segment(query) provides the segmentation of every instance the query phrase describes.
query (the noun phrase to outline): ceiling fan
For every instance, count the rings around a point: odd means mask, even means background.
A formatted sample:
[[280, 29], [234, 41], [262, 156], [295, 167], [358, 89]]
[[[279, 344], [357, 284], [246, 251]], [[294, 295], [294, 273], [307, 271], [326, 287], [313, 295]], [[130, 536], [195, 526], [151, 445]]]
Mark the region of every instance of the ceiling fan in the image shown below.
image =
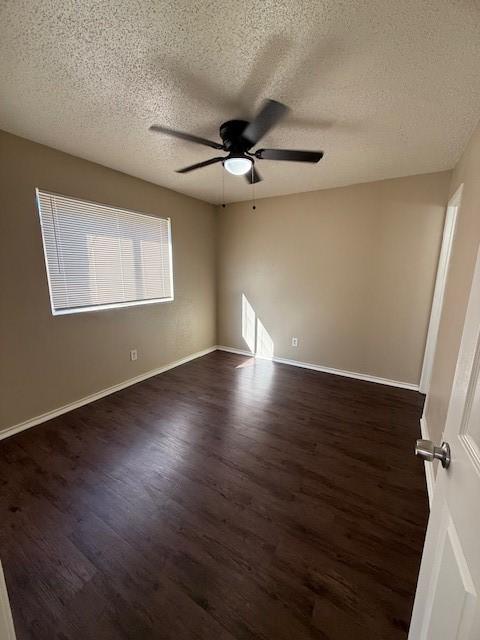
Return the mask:
[[185, 140], [227, 152], [228, 156], [220, 156], [176, 170], [179, 173], [185, 173], [220, 162], [228, 172], [234, 175], [244, 175], [250, 184], [258, 182], [262, 180], [254, 165], [256, 160], [274, 160], [316, 163], [323, 157], [323, 151], [314, 151], [275, 149], [259, 149], [255, 151], [249, 151], [290, 111], [287, 106], [274, 100], [269, 99], [264, 102], [263, 106], [251, 122], [240, 120], [231, 120], [222, 124], [219, 131], [223, 144], [197, 136], [158, 125], [151, 125], [150, 130], [167, 134]]

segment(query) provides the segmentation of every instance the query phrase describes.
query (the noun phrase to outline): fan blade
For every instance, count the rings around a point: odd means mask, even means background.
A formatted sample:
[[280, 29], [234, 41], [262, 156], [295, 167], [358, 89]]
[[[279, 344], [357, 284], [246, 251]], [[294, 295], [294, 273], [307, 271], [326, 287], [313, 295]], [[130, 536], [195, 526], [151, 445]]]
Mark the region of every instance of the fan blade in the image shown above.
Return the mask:
[[289, 110], [287, 106], [274, 100], [266, 100], [261, 109], [254, 119], [245, 129], [242, 135], [245, 138], [254, 145], [274, 126], [286, 115]]
[[322, 151], [307, 151], [297, 150], [275, 149], [260, 149], [255, 152], [255, 157], [259, 159], [278, 160], [300, 162], [316, 163], [320, 161], [324, 154]]
[[148, 130], [167, 134], [177, 138], [178, 138], [207, 146], [211, 148], [218, 149], [224, 149], [223, 145], [219, 143], [197, 136], [176, 130], [163, 127], [159, 125], [152, 125]]
[[252, 169], [244, 175], [246, 179], [249, 184], [255, 184], [263, 180], [257, 171], [254, 165], [252, 165]]
[[226, 158], [222, 157], [217, 157], [198, 163], [176, 170], [177, 173], [187, 173], [194, 170], [216, 163], [223, 161]]

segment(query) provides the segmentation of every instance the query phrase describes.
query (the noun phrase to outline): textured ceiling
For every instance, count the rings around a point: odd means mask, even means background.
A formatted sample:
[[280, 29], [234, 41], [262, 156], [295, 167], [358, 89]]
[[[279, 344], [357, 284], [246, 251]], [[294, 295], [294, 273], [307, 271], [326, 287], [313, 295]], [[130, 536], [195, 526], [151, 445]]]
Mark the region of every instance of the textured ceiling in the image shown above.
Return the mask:
[[13, 0], [0, 3], [0, 128], [210, 202], [222, 201], [222, 178], [225, 174], [225, 201], [250, 199], [252, 190], [242, 177], [232, 177], [219, 164], [182, 176], [173, 169], [217, 155], [216, 151], [147, 131], [154, 122], [217, 140], [219, 123], [231, 118], [251, 116], [266, 96], [283, 101], [292, 108], [292, 114], [259, 146], [325, 150], [325, 158], [316, 166], [259, 161], [257, 165], [265, 180], [255, 187], [257, 198], [452, 168], [480, 115], [480, 8], [476, 0], [263, 0], [251, 1], [177, 0], [168, 2], [147, 0]]

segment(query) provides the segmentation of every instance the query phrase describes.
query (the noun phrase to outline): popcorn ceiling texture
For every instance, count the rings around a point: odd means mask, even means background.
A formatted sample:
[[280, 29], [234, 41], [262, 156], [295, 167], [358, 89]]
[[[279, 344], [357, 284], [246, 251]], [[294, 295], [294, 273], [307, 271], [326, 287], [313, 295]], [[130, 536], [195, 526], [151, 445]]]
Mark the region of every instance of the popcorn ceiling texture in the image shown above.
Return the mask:
[[[213, 203], [221, 202], [223, 168], [219, 164], [188, 175], [175, 174], [174, 169], [214, 156], [215, 151], [147, 131], [150, 124], [158, 123], [217, 139], [219, 125], [230, 117], [250, 117], [265, 97], [280, 99], [292, 107], [293, 113], [260, 146], [324, 149], [326, 155], [319, 165], [309, 166], [265, 161], [257, 163], [265, 181], [256, 186], [257, 198], [447, 169], [456, 163], [480, 115], [480, 11], [478, 3], [465, 0], [367, 0], [363, 1], [305, 0], [224, 1], [186, 0], [169, 1], [13, 0], [0, 3], [0, 127], [13, 133]], [[243, 179], [225, 174], [226, 201], [250, 199], [252, 190]]]

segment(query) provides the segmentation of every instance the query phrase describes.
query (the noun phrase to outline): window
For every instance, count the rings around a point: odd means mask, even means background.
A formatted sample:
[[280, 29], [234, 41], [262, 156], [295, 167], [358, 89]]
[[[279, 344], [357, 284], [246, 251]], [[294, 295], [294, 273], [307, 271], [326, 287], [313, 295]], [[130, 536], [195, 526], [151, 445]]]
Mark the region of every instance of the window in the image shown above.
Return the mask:
[[37, 201], [40, 218], [52, 311], [55, 315], [158, 302], [173, 301], [172, 245], [170, 220], [37, 190]]

